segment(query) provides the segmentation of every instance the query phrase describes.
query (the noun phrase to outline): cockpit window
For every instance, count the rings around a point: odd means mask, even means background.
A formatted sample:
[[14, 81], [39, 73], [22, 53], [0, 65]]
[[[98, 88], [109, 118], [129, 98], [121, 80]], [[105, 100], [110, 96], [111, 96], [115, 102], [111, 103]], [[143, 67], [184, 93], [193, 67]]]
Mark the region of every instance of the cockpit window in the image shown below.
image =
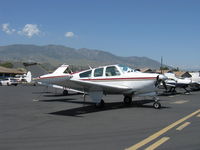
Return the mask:
[[92, 77], [91, 76], [91, 72], [93, 71], [89, 70], [91, 71], [85, 71], [87, 72], [80, 73], [80, 76], [79, 74], [80, 78]]
[[103, 68], [97, 68], [99, 69], [95, 69], [94, 72], [94, 77], [98, 77], [103, 76]]
[[121, 70], [121, 71], [125, 73], [126, 72], [133, 72], [135, 71], [131, 68], [125, 65], [120, 65], [122, 64], [118, 65]]
[[114, 66], [110, 66], [112, 67], [107, 67], [106, 70], [106, 76], [116, 76], [120, 75], [120, 73], [116, 67]]

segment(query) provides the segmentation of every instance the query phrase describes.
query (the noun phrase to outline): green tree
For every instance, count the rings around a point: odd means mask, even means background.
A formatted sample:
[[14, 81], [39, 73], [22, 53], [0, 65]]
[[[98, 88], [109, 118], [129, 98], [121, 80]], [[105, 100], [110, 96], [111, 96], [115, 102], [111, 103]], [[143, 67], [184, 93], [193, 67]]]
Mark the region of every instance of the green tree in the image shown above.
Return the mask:
[[160, 70], [168, 70], [170, 69], [166, 66], [162, 66], [164, 67], [160, 67]]
[[5, 63], [1, 63], [0, 66], [8, 68], [13, 68], [13, 64], [10, 62], [3, 62]]

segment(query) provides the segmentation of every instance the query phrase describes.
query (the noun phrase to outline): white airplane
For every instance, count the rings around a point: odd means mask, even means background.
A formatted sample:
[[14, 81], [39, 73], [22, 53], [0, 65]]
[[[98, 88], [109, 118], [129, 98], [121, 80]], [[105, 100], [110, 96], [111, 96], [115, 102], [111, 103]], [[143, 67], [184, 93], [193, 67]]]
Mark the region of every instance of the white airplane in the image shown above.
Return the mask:
[[[83, 71], [77, 73], [73, 73], [67, 72], [67, 74], [51, 76], [46, 75], [38, 77], [36, 80], [39, 82], [49, 82], [50, 84], [57, 85], [71, 89], [84, 92], [84, 100], [86, 92], [99, 108], [100, 107], [104, 106], [104, 100], [102, 99], [103, 95], [112, 94], [120, 94], [124, 95], [124, 104], [132, 104], [132, 97], [136, 95], [139, 96], [154, 96], [154, 102], [153, 106], [157, 109], [161, 107], [161, 105], [156, 97], [156, 92], [157, 86], [161, 80], [166, 78], [162, 75], [151, 73], [143, 73], [132, 69], [124, 65], [110, 65], [108, 66], [104, 66]], [[52, 74], [54, 74], [58, 71], [56, 71]]]
[[[167, 91], [168, 92], [176, 92], [176, 88], [182, 88], [187, 92], [185, 93], [190, 93], [188, 89], [187, 91], [187, 87], [192, 83], [192, 80], [189, 78], [177, 78], [174, 73], [164, 73], [164, 76], [168, 77], [167, 78], [164, 82], [165, 85], [163, 85]], [[169, 91], [168, 89], [169, 86]]]
[[17, 75], [13, 78], [15, 79], [19, 82], [24, 82], [24, 81], [28, 83], [30, 83], [32, 78], [31, 72], [29, 71], [28, 70], [27, 74], [19, 75]]
[[191, 78], [190, 79], [192, 80], [191, 89], [194, 90], [199, 90], [200, 88], [200, 72], [192, 72], [191, 74], [190, 72]]

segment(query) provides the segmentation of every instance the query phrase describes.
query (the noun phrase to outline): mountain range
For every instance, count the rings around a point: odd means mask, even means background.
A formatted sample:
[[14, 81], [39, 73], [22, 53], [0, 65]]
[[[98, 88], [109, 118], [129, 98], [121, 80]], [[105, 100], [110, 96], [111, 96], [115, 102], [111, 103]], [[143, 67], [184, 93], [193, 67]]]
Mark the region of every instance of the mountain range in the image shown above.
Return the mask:
[[87, 65], [94, 66], [112, 64], [125, 64], [131, 66], [135, 68], [142, 68], [146, 67], [154, 69], [158, 69], [160, 66], [160, 62], [151, 59], [147, 57], [139, 57], [135, 56], [125, 57], [117, 56], [111, 53], [100, 50], [89, 49], [85, 48], [77, 49], [59, 45], [47, 45], [43, 46], [33, 45], [15, 44], [17, 45], [0, 46], [0, 61], [31, 62], [47, 63], [56, 66], [57, 66], [64, 63], [67, 64], [79, 65], [83, 66]]

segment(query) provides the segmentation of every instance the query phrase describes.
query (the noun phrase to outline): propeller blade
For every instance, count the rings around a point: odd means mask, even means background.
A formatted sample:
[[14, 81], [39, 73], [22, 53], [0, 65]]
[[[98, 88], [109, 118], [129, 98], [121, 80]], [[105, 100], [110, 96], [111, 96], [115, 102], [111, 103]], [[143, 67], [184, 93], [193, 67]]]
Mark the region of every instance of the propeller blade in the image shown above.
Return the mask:
[[167, 92], [167, 86], [165, 82], [166, 81], [162, 81], [163, 86]]
[[159, 74], [156, 79], [155, 86], [156, 88], [160, 83], [159, 78]]

